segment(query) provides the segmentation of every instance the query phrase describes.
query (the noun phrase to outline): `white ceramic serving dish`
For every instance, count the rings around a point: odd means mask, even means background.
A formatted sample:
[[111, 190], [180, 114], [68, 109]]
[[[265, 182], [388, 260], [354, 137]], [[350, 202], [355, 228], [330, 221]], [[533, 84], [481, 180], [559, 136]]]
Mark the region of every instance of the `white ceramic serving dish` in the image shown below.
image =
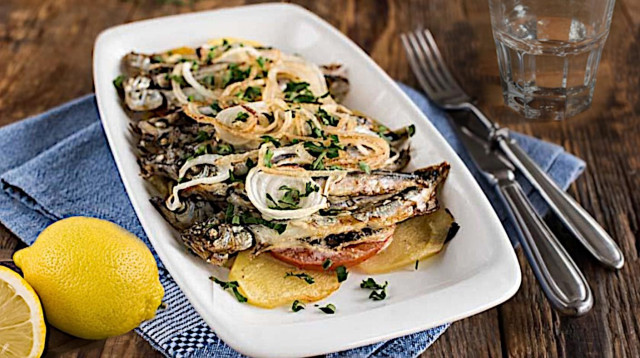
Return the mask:
[[[197, 311], [222, 339], [236, 350], [250, 356], [287, 357], [316, 355], [355, 347], [412, 333], [464, 318], [496, 306], [511, 297], [519, 287], [521, 275], [514, 251], [492, 207], [464, 164], [422, 113], [387, 75], [355, 44], [323, 20], [301, 7], [282, 4], [268, 4], [225, 9], [167, 17], [121, 25], [104, 31], [96, 41], [94, 53], [94, 81], [101, 119], [118, 169], [137, 215], [160, 258]], [[171, 228], [149, 202], [149, 192], [139, 173], [128, 128], [129, 122], [111, 82], [120, 72], [120, 60], [128, 51], [153, 52], [183, 46], [198, 46], [210, 38], [233, 37], [255, 40], [304, 57], [319, 64], [335, 62], [346, 64], [352, 89], [346, 100], [347, 106], [367, 113], [392, 128], [415, 123], [417, 131], [413, 140], [413, 156], [410, 169], [448, 160], [453, 167], [440, 201], [453, 212], [461, 228], [444, 252], [422, 263], [416, 272], [412, 268], [374, 277], [380, 281], [389, 280], [388, 299], [378, 302], [371, 301], [359, 286], [363, 276], [352, 272], [340, 290], [319, 304], [334, 303], [338, 309], [335, 315], [327, 315], [308, 304], [306, 310], [293, 314], [288, 307], [267, 310], [240, 303], [207, 278], [214, 273], [219, 276], [224, 273], [187, 253]]]

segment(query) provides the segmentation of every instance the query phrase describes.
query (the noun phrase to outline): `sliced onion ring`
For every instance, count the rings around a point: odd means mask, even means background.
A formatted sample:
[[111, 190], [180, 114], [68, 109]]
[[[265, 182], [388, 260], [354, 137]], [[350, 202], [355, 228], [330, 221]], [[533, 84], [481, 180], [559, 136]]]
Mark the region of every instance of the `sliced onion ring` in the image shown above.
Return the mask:
[[[326, 198], [322, 195], [320, 186], [309, 177], [294, 177], [269, 174], [263, 171], [259, 168], [252, 168], [249, 172], [247, 176], [245, 187], [250, 201], [261, 213], [264, 218], [268, 220], [276, 219], [279, 220], [305, 218], [328, 206]], [[320, 187], [320, 189], [308, 195], [310, 196], [300, 198], [300, 208], [292, 210], [282, 210], [269, 208], [269, 203], [267, 199], [267, 193], [276, 200], [282, 197], [283, 191], [279, 190], [283, 185], [298, 190], [304, 194], [307, 183]]]

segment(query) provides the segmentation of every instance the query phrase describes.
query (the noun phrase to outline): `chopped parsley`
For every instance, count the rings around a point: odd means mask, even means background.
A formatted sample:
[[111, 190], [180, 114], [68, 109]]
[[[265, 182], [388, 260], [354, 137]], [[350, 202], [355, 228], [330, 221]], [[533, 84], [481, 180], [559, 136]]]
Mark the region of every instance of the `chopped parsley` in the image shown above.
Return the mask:
[[305, 305], [298, 300], [296, 300], [292, 303], [292, 307], [291, 308], [293, 312], [298, 312], [301, 310], [305, 309]]
[[317, 99], [313, 94], [309, 88], [310, 84], [307, 82], [288, 82], [284, 90], [285, 97], [285, 101], [296, 103], [319, 103]]
[[197, 142], [203, 142], [210, 139], [210, 134], [205, 131], [200, 130], [197, 134], [196, 139]]
[[360, 169], [365, 172], [365, 173], [370, 174], [371, 172], [370, 166], [365, 162], [364, 161], [360, 161], [358, 164]]
[[247, 302], [247, 298], [240, 293], [238, 289], [239, 286], [237, 281], [230, 281], [228, 282], [222, 281], [212, 276], [209, 278], [221, 286], [224, 290], [226, 290], [230, 289], [233, 293], [238, 301], [243, 303]]
[[388, 285], [387, 281], [382, 285], [378, 284], [373, 278], [369, 277], [368, 279], [361, 282], [360, 287], [364, 289], [371, 289], [372, 291], [369, 296], [369, 299], [376, 301], [384, 300], [386, 297], [386, 289]]
[[322, 152], [312, 163], [311, 165], [311, 169], [316, 170], [321, 170], [325, 168], [324, 166], [324, 162], [323, 162], [325, 155], [326, 157], [326, 152]]
[[251, 86], [250, 86], [246, 88], [244, 92], [240, 94], [240, 98], [245, 101], [249, 102], [253, 102], [258, 100], [258, 99], [261, 95], [261, 91], [259, 87]]
[[160, 55], [155, 55], [151, 57], [152, 60], [157, 63], [161, 63], [165, 61], [164, 60], [162, 56]]
[[202, 81], [208, 87], [214, 87], [214, 76], [210, 75], [209, 76], [205, 76]]
[[283, 196], [277, 202], [269, 193], [265, 194], [268, 201], [273, 202], [269, 206], [270, 209], [287, 210], [294, 210], [300, 208], [299, 203], [300, 205], [301, 198], [309, 196], [311, 193], [319, 191], [319, 186], [307, 182], [305, 188], [305, 192], [301, 193], [298, 189], [283, 185], [278, 189], [284, 192]]
[[193, 95], [189, 95], [187, 98], [188, 103], [189, 102], [193, 102], [194, 101], [194, 97]]
[[211, 110], [212, 108], [213, 116], [216, 116], [222, 109], [219, 105], [217, 101], [214, 101], [210, 106]]
[[243, 214], [240, 217], [241, 223], [250, 225], [253, 224], [263, 225], [272, 229], [278, 232], [278, 234], [282, 234], [286, 230], [287, 224], [285, 223], [270, 221], [264, 219], [260, 217], [251, 216]]
[[411, 137], [415, 134], [415, 125], [411, 124], [413, 125], [408, 126], [407, 128], [408, 136]]
[[444, 242], [446, 243], [453, 239], [456, 235], [460, 228], [460, 226], [457, 222], [453, 222], [450, 227], [448, 231], [447, 236]]
[[326, 314], [334, 314], [336, 310], [336, 309], [335, 305], [331, 304], [327, 304], [327, 305], [323, 307], [319, 307], [320, 310]]
[[181, 85], [185, 85], [186, 83], [186, 82], [183, 77], [184, 76], [178, 75], [173, 75], [173, 74], [168, 77], [173, 81], [177, 81], [176, 82]]
[[221, 143], [217, 145], [216, 150], [217, 154], [224, 155], [226, 155], [234, 153], [234, 147], [230, 144], [225, 143]]
[[233, 83], [242, 81], [249, 77], [251, 68], [248, 68], [242, 71], [236, 63], [232, 63], [228, 65], [227, 70], [224, 75], [222, 81], [222, 86], [223, 88]]
[[296, 277], [303, 280], [308, 284], [313, 284], [315, 283], [314, 278], [306, 273], [301, 273], [295, 274], [292, 272], [287, 272], [284, 277], [286, 278], [291, 277]]
[[339, 151], [344, 150], [344, 146], [338, 142], [338, 137], [334, 135], [330, 135], [331, 143], [328, 147], [322, 144], [323, 143], [305, 142], [304, 145], [305, 149], [312, 155], [316, 156], [316, 158], [311, 165], [311, 170], [320, 170], [325, 169], [324, 163], [323, 161], [325, 157], [330, 158], [335, 158], [339, 156]]
[[386, 297], [386, 287], [379, 291], [372, 291], [369, 296], [369, 299], [376, 301], [384, 300]]
[[368, 280], [363, 280], [360, 285], [361, 288], [366, 289], [372, 289], [374, 290], [381, 289], [387, 286], [387, 282], [385, 280], [385, 285], [383, 286], [378, 284], [373, 278], [370, 277], [366, 279]]
[[259, 67], [263, 70], [264, 70], [264, 66], [266, 61], [270, 61], [269, 60], [261, 56], [259, 56], [256, 60], [257, 63]]
[[112, 82], [115, 88], [119, 90], [123, 89], [123, 84], [125, 77], [122, 75], [118, 75]]
[[269, 142], [273, 143], [276, 148], [280, 147], [281, 145], [281, 143], [276, 139], [272, 137], [267, 135], [262, 135], [261, 138], [263, 143], [269, 143]]
[[233, 121], [236, 122], [236, 121], [247, 122], [245, 121], [249, 118], [249, 114], [247, 112], [243, 112], [241, 111], [240, 113], [239, 111]]
[[311, 137], [318, 138], [326, 138], [326, 137], [323, 130], [320, 128], [315, 126], [313, 122], [310, 119], [307, 123], [311, 129]]
[[322, 266], [324, 270], [328, 270], [332, 265], [333, 263], [331, 259], [327, 259], [323, 262]]
[[230, 203], [227, 207], [226, 211], [225, 212], [225, 221], [228, 223], [232, 222], [232, 221], [234, 217], [235, 209], [234, 205]]
[[330, 114], [327, 112], [322, 108], [318, 108], [318, 110], [316, 114], [321, 120], [324, 125], [329, 126], [337, 126], [339, 121], [339, 118]]
[[264, 164], [265, 166], [270, 168], [272, 167], [272, 163], [271, 161], [274, 153], [272, 152], [270, 148], [269, 147], [266, 151], [264, 158]]
[[346, 280], [348, 276], [348, 272], [345, 266], [341, 265], [336, 268], [336, 273], [338, 282], [342, 282]]

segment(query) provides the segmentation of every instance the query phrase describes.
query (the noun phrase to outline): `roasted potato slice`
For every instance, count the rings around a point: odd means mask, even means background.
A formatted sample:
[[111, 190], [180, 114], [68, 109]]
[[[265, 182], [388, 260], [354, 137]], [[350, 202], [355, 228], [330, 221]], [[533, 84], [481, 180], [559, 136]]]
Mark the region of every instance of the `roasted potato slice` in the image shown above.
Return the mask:
[[371, 258], [355, 267], [359, 270], [369, 274], [375, 274], [388, 272], [415, 263], [416, 260], [420, 260], [433, 255], [441, 251], [447, 238], [450, 229], [454, 221], [452, 215], [446, 210], [442, 208], [432, 214], [416, 217], [406, 221], [398, 225], [393, 236], [393, 240], [387, 248]]
[[[298, 300], [305, 302], [312, 302], [325, 298], [340, 287], [335, 272], [304, 271], [281, 262], [267, 254], [262, 254], [252, 258], [249, 252], [245, 251], [238, 254], [229, 273], [229, 280], [238, 282], [241, 293], [248, 298], [248, 303], [265, 308], [272, 308], [283, 305], [290, 305], [293, 301]], [[286, 277], [287, 273], [298, 274], [305, 274], [312, 278], [314, 282], [310, 285], [302, 278], [290, 276]]]

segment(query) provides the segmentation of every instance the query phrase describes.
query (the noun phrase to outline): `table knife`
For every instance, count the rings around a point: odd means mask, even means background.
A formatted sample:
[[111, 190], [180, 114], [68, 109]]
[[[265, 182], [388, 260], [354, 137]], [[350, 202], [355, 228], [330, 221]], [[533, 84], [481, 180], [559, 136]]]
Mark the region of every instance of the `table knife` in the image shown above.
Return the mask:
[[518, 169], [539, 193], [565, 226], [591, 254], [600, 262], [607, 267], [619, 270], [624, 264], [624, 257], [620, 249], [615, 242], [593, 217], [572, 198], [558, 186], [529, 156], [509, 135], [508, 129], [502, 128], [484, 116], [476, 107], [472, 106], [471, 111], [475, 116], [476, 120], [464, 120], [460, 118], [453, 119], [457, 124], [465, 126], [478, 136], [496, 144], [513, 165]]
[[466, 127], [460, 127], [459, 136], [463, 144], [479, 169], [496, 189], [515, 222], [520, 235], [521, 245], [537, 279], [551, 305], [561, 313], [574, 316], [582, 315], [590, 310], [593, 305], [593, 298], [591, 290], [582, 273], [554, 235], [534, 209], [519, 184], [515, 181], [514, 168], [512, 164], [498, 152], [490, 149], [490, 143], [478, 137]]

